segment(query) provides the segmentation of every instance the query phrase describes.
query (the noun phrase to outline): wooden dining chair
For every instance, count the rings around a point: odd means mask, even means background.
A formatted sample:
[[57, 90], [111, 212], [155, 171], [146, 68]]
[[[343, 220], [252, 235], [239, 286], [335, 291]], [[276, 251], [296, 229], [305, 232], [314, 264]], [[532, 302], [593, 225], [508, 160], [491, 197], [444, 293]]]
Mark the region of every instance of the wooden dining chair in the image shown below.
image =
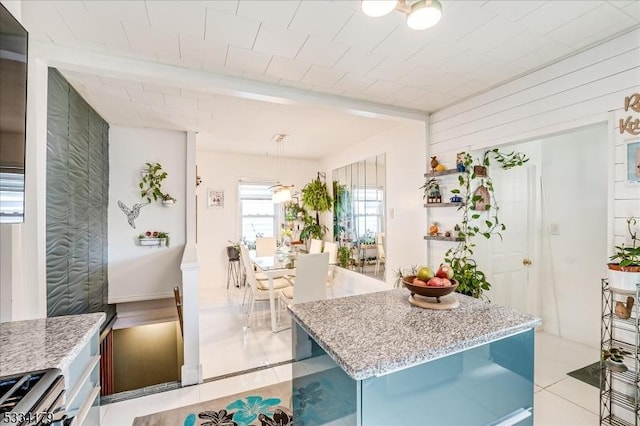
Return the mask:
[[329, 252], [324, 253], [306, 254], [298, 255], [296, 262], [296, 275], [295, 286], [284, 288], [279, 292], [280, 297], [286, 304], [295, 303], [302, 303], [306, 302], [326, 299], [326, 286], [329, 264]]
[[256, 238], [256, 257], [271, 256], [276, 252], [277, 246], [277, 241], [275, 237], [265, 237], [261, 238]]
[[[249, 294], [249, 310], [247, 314], [247, 326], [251, 327], [252, 323], [255, 306], [255, 301], [269, 301], [269, 285], [268, 281], [257, 280], [255, 271], [249, 255], [249, 252], [246, 246], [240, 245], [242, 261], [244, 266]], [[274, 278], [273, 281], [274, 296], [277, 300], [279, 299], [277, 291], [290, 287], [290, 283], [286, 280], [281, 278]]]

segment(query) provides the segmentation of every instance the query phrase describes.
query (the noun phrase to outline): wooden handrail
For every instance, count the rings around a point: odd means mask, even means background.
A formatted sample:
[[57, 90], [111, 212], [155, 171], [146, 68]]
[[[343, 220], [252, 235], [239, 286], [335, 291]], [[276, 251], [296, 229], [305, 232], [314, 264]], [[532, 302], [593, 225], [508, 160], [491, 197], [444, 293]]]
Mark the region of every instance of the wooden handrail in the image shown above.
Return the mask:
[[178, 316], [181, 334], [183, 336], [184, 336], [183, 325], [183, 321], [182, 302], [180, 294], [180, 290], [178, 286], [177, 286], [173, 288], [174, 293], [174, 297], [176, 305]]

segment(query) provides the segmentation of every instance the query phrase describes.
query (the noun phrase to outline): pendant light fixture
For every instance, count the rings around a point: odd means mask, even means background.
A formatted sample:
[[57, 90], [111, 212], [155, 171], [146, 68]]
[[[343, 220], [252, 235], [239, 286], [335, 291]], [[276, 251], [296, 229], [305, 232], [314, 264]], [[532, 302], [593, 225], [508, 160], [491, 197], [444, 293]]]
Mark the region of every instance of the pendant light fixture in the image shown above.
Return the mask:
[[394, 10], [407, 14], [407, 24], [411, 29], [418, 30], [422, 30], [427, 29], [437, 24], [442, 16], [442, 4], [437, 0], [421, 0], [411, 3], [406, 0], [361, 0], [361, 7], [366, 16], [379, 17], [386, 15]]
[[283, 148], [284, 138], [288, 135], [284, 134], [277, 134], [273, 136], [272, 140], [278, 144], [277, 155], [277, 173], [276, 177], [278, 178], [277, 184], [271, 187], [272, 193], [272, 201], [275, 203], [281, 203], [286, 202], [291, 200], [291, 190], [295, 185], [285, 185], [280, 183], [279, 178], [281, 173], [282, 167]]

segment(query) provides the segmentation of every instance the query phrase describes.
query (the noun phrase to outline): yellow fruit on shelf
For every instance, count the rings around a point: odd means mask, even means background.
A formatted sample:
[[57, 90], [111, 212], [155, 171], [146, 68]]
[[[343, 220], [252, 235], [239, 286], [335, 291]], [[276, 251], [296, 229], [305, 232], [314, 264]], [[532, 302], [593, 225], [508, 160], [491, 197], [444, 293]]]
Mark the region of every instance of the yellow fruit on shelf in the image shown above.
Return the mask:
[[446, 170], [446, 166], [443, 164], [438, 164], [436, 167], [436, 172], [442, 172]]

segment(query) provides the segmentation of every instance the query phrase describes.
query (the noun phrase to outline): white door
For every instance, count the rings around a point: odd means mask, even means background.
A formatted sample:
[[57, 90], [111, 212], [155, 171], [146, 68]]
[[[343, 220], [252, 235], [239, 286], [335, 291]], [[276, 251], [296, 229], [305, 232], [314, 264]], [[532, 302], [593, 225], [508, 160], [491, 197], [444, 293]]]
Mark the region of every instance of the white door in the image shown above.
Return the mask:
[[493, 287], [486, 294], [492, 302], [510, 307], [520, 312], [532, 314], [538, 314], [537, 291], [530, 281], [534, 282], [537, 264], [536, 259], [532, 257], [534, 244], [535, 194], [535, 167], [527, 165], [507, 170], [492, 168], [490, 171], [495, 190], [495, 196], [499, 206], [499, 218], [506, 226], [506, 231], [502, 232], [502, 240], [497, 236], [492, 236], [487, 245], [487, 257], [481, 264], [486, 268], [487, 278]]

